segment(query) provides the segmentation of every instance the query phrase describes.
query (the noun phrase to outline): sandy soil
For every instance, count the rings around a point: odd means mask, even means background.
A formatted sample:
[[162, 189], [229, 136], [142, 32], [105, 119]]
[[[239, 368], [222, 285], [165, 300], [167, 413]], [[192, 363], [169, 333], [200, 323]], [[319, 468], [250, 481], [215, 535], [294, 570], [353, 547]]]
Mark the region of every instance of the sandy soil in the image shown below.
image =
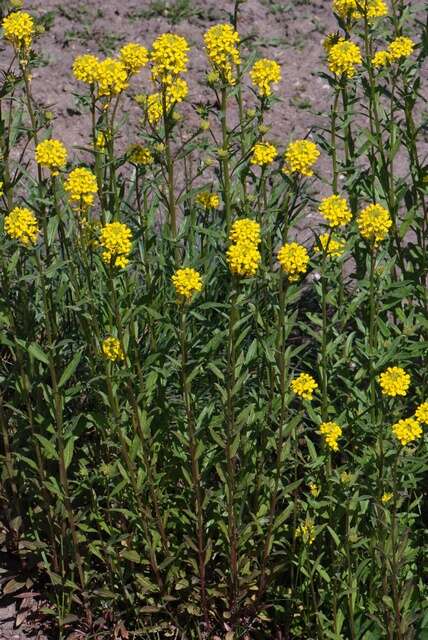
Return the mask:
[[[191, 0], [142, 0], [107, 0], [101, 3], [91, 1], [63, 2], [56, 0], [35, 0], [27, 7], [44, 20], [47, 30], [37, 43], [46, 64], [33, 72], [33, 84], [35, 93], [47, 108], [55, 113], [54, 133], [69, 146], [81, 143], [87, 132], [88, 117], [81, 112], [72, 93], [84, 89], [72, 77], [71, 68], [74, 57], [84, 52], [106, 55], [113, 55], [121, 45], [129, 41], [135, 41], [149, 46], [157, 35], [166, 31], [173, 31], [186, 37], [192, 47], [188, 76], [190, 87], [189, 102], [202, 101], [212, 98], [210, 91], [197, 84], [207, 66], [203, 48], [203, 33], [212, 23], [227, 21], [234, 4], [229, 0], [195, 2]], [[279, 93], [282, 101], [274, 113], [276, 136], [293, 136], [306, 132], [313, 119], [311, 113], [325, 110], [328, 104], [328, 88], [325, 82], [317, 76], [322, 52], [321, 43], [323, 36], [335, 27], [334, 19], [328, 10], [328, 0], [299, 0], [291, 2], [280, 0], [277, 4], [272, 0], [247, 0], [241, 7], [239, 29], [242, 37], [249, 38], [248, 51], [275, 58], [282, 65], [283, 77]], [[151, 91], [147, 76], [142, 75], [135, 80], [131, 89], [138, 93]]]

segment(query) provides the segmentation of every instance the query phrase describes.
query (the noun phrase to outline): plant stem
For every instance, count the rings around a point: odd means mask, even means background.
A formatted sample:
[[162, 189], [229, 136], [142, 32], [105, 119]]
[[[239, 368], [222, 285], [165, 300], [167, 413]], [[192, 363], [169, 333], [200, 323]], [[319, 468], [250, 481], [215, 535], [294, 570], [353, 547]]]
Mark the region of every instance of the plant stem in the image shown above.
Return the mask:
[[200, 470], [198, 456], [198, 443], [196, 435], [192, 403], [192, 396], [191, 385], [188, 374], [187, 335], [186, 310], [183, 303], [180, 309], [180, 329], [181, 363], [183, 397], [185, 408], [189, 442], [189, 456], [191, 465], [193, 490], [195, 503], [196, 521], [196, 530], [198, 553], [198, 561], [201, 605], [206, 628], [209, 629], [209, 618], [206, 588], [205, 540], [204, 528], [203, 499]]
[[224, 85], [221, 90], [221, 112], [222, 146], [222, 156], [221, 160], [223, 180], [224, 199], [225, 207], [225, 218], [227, 235], [229, 234], [231, 223], [231, 192], [229, 166], [229, 139], [227, 123], [227, 89]]

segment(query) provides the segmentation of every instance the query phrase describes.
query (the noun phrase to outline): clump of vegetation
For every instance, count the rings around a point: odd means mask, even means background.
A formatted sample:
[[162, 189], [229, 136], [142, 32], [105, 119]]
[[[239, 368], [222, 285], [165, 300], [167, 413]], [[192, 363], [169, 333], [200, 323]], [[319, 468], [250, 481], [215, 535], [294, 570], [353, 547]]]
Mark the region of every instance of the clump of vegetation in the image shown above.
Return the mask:
[[[195, 107], [201, 120], [194, 129], [183, 116], [190, 49], [186, 39], [172, 32], [158, 36], [150, 47], [128, 42], [114, 57], [78, 56], [71, 71], [91, 125], [91, 137], [76, 164], [32, 94], [31, 69], [37, 62], [37, 21], [25, 11], [9, 8], [3, 19], [3, 34], [12, 54], [1, 92], [1, 312], [1, 545], [30, 565], [45, 594], [62, 639], [77, 620], [90, 638], [102, 633], [209, 638], [267, 637], [366, 640], [422, 638], [427, 633], [426, 588], [423, 578], [423, 479], [428, 463], [423, 433], [428, 421], [427, 172], [419, 141], [420, 72], [427, 55], [426, 42], [413, 26], [412, 3], [403, 0], [333, 0], [339, 30], [324, 40], [326, 69], [321, 72], [331, 89], [331, 111], [325, 128], [298, 139], [279, 140], [265, 118], [274, 105], [282, 71], [275, 59], [250, 59], [238, 33], [239, 2], [229, 24], [216, 24], [205, 33], [206, 81], [216, 99]], [[137, 75], [148, 65], [152, 84], [133, 97], [142, 112], [134, 138], [124, 150], [121, 129]], [[26, 587], [17, 578], [3, 587], [8, 594]], [[301, 228], [311, 229], [311, 238], [302, 243]], [[244, 95], [254, 102], [245, 110]]]

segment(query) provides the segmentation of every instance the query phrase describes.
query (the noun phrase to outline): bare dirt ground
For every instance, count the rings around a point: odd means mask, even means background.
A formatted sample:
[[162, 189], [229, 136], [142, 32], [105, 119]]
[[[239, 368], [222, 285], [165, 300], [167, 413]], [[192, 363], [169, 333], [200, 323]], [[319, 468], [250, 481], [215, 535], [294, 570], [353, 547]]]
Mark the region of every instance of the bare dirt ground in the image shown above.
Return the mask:
[[[174, 31], [186, 37], [191, 45], [191, 52], [188, 79], [190, 86], [189, 104], [210, 99], [210, 90], [202, 87], [199, 82], [207, 66], [203, 48], [203, 33], [211, 24], [228, 20], [228, 12], [233, 10], [232, 0], [141, 0], [107, 0], [101, 3], [90, 1], [63, 2], [56, 0], [34, 0], [30, 6], [36, 15], [43, 17], [47, 32], [39, 39], [38, 46], [47, 64], [33, 72], [33, 84], [35, 93], [47, 107], [55, 113], [54, 134], [63, 138], [68, 147], [81, 142], [87, 130], [87, 115], [79, 113], [73, 93], [84, 89], [72, 78], [71, 67], [76, 55], [86, 52], [113, 56], [120, 46], [129, 41], [135, 41], [150, 46], [155, 37], [164, 31]], [[275, 136], [295, 136], [306, 132], [311, 122], [311, 113], [327, 109], [328, 87], [318, 76], [322, 53], [321, 42], [325, 34], [335, 28], [335, 21], [329, 10], [329, 0], [296, 0], [292, 2], [268, 0], [247, 0], [241, 7], [239, 25], [241, 37], [249, 38], [249, 49], [261, 55], [274, 57], [283, 67], [283, 79], [279, 92], [282, 101], [275, 113]], [[146, 75], [141, 74], [130, 88], [137, 93], [151, 91]]]
[[[32, 81], [34, 94], [43, 106], [54, 114], [53, 135], [63, 140], [69, 150], [88, 141], [88, 116], [79, 106], [74, 94], [84, 90], [71, 74], [72, 63], [77, 54], [92, 53], [103, 56], [114, 55], [123, 44], [130, 41], [139, 42], [149, 47], [156, 36], [163, 32], [172, 31], [185, 36], [191, 45], [188, 79], [190, 87], [188, 103], [205, 102], [213, 98], [209, 90], [200, 83], [207, 66], [203, 48], [203, 32], [213, 24], [228, 20], [233, 7], [232, 0], [106, 0], [99, 2], [92, 0], [33, 0], [24, 4], [24, 8], [43, 21], [45, 32], [38, 40], [36, 47], [42, 54], [42, 63], [33, 73]], [[325, 66], [321, 43], [326, 34], [337, 29], [329, 0], [246, 0], [240, 7], [239, 30], [242, 38], [246, 38], [249, 51], [265, 57], [272, 57], [281, 64], [283, 77], [278, 93], [281, 100], [271, 113], [272, 132], [270, 137], [282, 148], [293, 137], [305, 135], [314, 124], [320, 124], [330, 107], [330, 93], [328, 85], [318, 74]], [[5, 600], [0, 605], [0, 640], [46, 639], [41, 629], [22, 631], [25, 621], [16, 629], [19, 601]], [[147, 73], [143, 73], [132, 83], [131, 92], [142, 93], [151, 91]], [[0, 68], [4, 69], [10, 59], [10, 48], [0, 41]], [[427, 101], [421, 99], [420, 117], [427, 119]], [[187, 107], [189, 127], [199, 118]], [[126, 143], [135, 141], [135, 132], [125, 129]], [[427, 85], [428, 68], [423, 73], [425, 99], [428, 95]], [[249, 91], [245, 97], [248, 107], [252, 105], [253, 99]], [[420, 3], [421, 18], [426, 17], [426, 8]], [[81, 152], [75, 149], [74, 158], [78, 158]], [[132, 120], [133, 106], [128, 102]]]

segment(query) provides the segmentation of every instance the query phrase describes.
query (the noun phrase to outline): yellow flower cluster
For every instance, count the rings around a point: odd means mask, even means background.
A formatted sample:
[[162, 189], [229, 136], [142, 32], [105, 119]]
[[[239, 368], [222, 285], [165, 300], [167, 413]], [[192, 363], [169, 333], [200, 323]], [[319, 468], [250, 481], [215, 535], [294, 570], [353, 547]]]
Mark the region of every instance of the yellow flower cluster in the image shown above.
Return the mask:
[[132, 244], [131, 238], [132, 236], [130, 228], [125, 224], [116, 221], [108, 224], [102, 228], [100, 236], [100, 245], [104, 250], [102, 254], [102, 259], [105, 263], [122, 268], [126, 266], [129, 262], [128, 256], [131, 250]]
[[35, 29], [34, 21], [31, 15], [25, 12], [18, 11], [11, 13], [3, 19], [2, 24], [5, 38], [11, 42], [16, 49], [28, 49], [30, 48]]
[[333, 0], [333, 9], [336, 14], [343, 19], [349, 18], [356, 19], [360, 19], [366, 16], [368, 19], [372, 19], [382, 17], [388, 15], [388, 7], [384, 0]]
[[112, 96], [120, 93], [128, 87], [128, 75], [124, 63], [113, 58], [107, 58], [98, 63], [97, 72], [98, 96]]
[[43, 140], [38, 144], [35, 151], [35, 155], [37, 163], [49, 169], [53, 176], [58, 175], [59, 171], [65, 167], [68, 155], [65, 147], [61, 141], [55, 139]]
[[128, 150], [128, 157], [129, 161], [137, 165], [149, 165], [154, 162], [154, 158], [149, 148], [140, 144], [132, 144]]
[[293, 379], [290, 386], [293, 392], [297, 395], [306, 400], [312, 400], [314, 391], [318, 390], [318, 385], [315, 380], [311, 375], [305, 373], [301, 373], [297, 378]]
[[323, 199], [320, 204], [319, 209], [320, 212], [327, 221], [331, 227], [343, 226], [350, 222], [352, 218], [352, 214], [347, 202], [346, 199], [337, 195], [333, 195]]
[[283, 170], [284, 174], [297, 173], [308, 177], [313, 175], [313, 167], [320, 155], [320, 153], [315, 143], [309, 140], [297, 140], [290, 143], [287, 148], [284, 155], [284, 165]]
[[414, 47], [414, 43], [411, 38], [407, 37], [401, 36], [392, 41], [388, 46], [388, 50], [390, 57], [393, 61], [398, 60], [402, 58], [410, 56], [412, 54]]
[[240, 41], [239, 35], [230, 24], [218, 24], [210, 28], [204, 35], [204, 39], [207, 55], [215, 70], [220, 74], [222, 81], [229, 85], [234, 85], [236, 81], [234, 75], [234, 68], [241, 63], [238, 46]]
[[251, 277], [255, 275], [259, 266], [261, 258], [261, 255], [258, 249], [255, 245], [238, 243], [239, 244], [232, 244], [227, 251], [227, 260], [231, 271], [236, 275], [247, 277]]
[[17, 240], [27, 247], [32, 244], [36, 243], [37, 238], [39, 231], [37, 220], [33, 212], [27, 208], [16, 207], [4, 218], [4, 229], [8, 236]]
[[232, 243], [228, 249], [226, 255], [230, 270], [235, 274], [241, 276], [253, 276], [256, 274], [261, 258], [258, 246], [261, 240], [260, 231], [260, 226], [258, 222], [246, 218], [244, 219], [236, 220], [233, 224], [229, 235], [229, 239]]
[[389, 53], [387, 50], [382, 50], [377, 52], [376, 52], [372, 59], [372, 65], [376, 68], [381, 68], [386, 66], [391, 63], [391, 59]]
[[316, 498], [317, 497], [318, 497], [321, 491], [320, 487], [316, 484], [317, 483], [312, 482], [307, 486], [309, 486], [309, 490], [312, 496]]
[[269, 59], [263, 58], [255, 62], [249, 73], [251, 81], [257, 87], [259, 96], [266, 97], [272, 95], [272, 85], [281, 82], [281, 67], [276, 61]]
[[428, 424], [428, 402], [424, 402], [417, 407], [415, 414], [416, 419], [420, 422], [425, 423], [423, 424]]
[[253, 244], [257, 246], [261, 242], [260, 228], [260, 224], [254, 220], [243, 218], [235, 221], [232, 226], [229, 236], [229, 240], [234, 243], [241, 244]]
[[157, 37], [153, 43], [150, 58], [152, 65], [152, 78], [154, 82], [158, 82], [163, 85], [169, 85], [173, 83], [177, 76], [187, 70], [189, 45], [184, 37], [170, 33], [165, 33]]
[[179, 297], [183, 302], [191, 300], [192, 296], [202, 290], [203, 284], [200, 274], [194, 268], [181, 268], [176, 271], [172, 277], [172, 282]]
[[128, 43], [121, 48], [119, 52], [119, 57], [126, 70], [129, 75], [137, 74], [147, 63], [149, 58], [147, 49], [143, 46], [137, 43]]
[[73, 63], [73, 74], [75, 78], [87, 84], [91, 85], [96, 84], [98, 97], [117, 95], [127, 88], [128, 84], [128, 73], [124, 63], [120, 60], [112, 58], [107, 58], [101, 61], [96, 56], [89, 54], [84, 54], [76, 58]]
[[64, 184], [64, 189], [68, 194], [72, 205], [88, 207], [93, 203], [94, 198], [93, 194], [97, 193], [97, 183], [95, 175], [88, 169], [82, 167], [72, 170]]
[[333, 422], [323, 422], [320, 426], [320, 432], [324, 439], [328, 447], [329, 447], [334, 451], [338, 451], [339, 447], [337, 441], [341, 437], [342, 433], [342, 429], [337, 423]]
[[182, 102], [188, 94], [188, 85], [186, 81], [181, 78], [177, 78], [173, 84], [169, 85], [166, 89], [165, 93], [166, 97], [166, 103], [167, 109], [171, 107], [174, 103]]
[[153, 125], [157, 124], [161, 119], [163, 115], [162, 100], [160, 93], [155, 93], [147, 96], [146, 106], [147, 112], [147, 117], [150, 124]]
[[[188, 86], [186, 80], [177, 77], [173, 83], [168, 85], [164, 88], [165, 100], [165, 106], [167, 111], [176, 104], [184, 100], [188, 93]], [[148, 96], [146, 105], [147, 109], [147, 116], [150, 124], [153, 125], [157, 124], [163, 115], [163, 109], [162, 94], [158, 92]]]
[[396, 61], [409, 56], [412, 54], [414, 47], [414, 42], [408, 37], [401, 36], [392, 41], [389, 45], [387, 50], [383, 50], [376, 52], [372, 60], [373, 66], [379, 68], [386, 66]]
[[348, 40], [344, 41], [341, 41], [331, 47], [328, 53], [328, 67], [331, 72], [339, 76], [344, 76], [351, 79], [356, 73], [356, 66], [362, 64], [362, 58], [360, 49], [358, 45]]
[[383, 206], [376, 204], [371, 204], [364, 209], [360, 214], [357, 221], [359, 231], [362, 237], [368, 241], [373, 242], [375, 246], [376, 246], [387, 237], [389, 230], [392, 225], [392, 221], [389, 213]]
[[382, 390], [383, 395], [394, 397], [398, 395], [405, 396], [407, 393], [411, 380], [410, 375], [405, 372], [405, 370], [400, 367], [390, 367], [381, 374], [378, 379]]
[[106, 150], [105, 149], [107, 145], [107, 138], [105, 133], [101, 131], [97, 133], [95, 144], [97, 149], [100, 151]]
[[98, 78], [98, 71], [99, 59], [95, 56], [91, 54], [84, 54], [77, 57], [74, 61], [72, 67], [73, 74], [76, 79], [90, 85], [95, 83]]
[[110, 336], [103, 341], [102, 348], [103, 353], [107, 359], [113, 361], [124, 360], [124, 354], [119, 340], [116, 337]]
[[405, 446], [410, 443], [416, 440], [422, 436], [422, 429], [419, 423], [416, 419], [412, 418], [408, 418], [406, 419], [402, 419], [393, 425], [392, 430], [394, 435], [398, 439], [402, 446]]
[[384, 492], [381, 498], [381, 500], [382, 504], [386, 504], [392, 499], [393, 495], [393, 493], [389, 492]]
[[278, 152], [275, 146], [269, 143], [265, 142], [260, 142], [253, 146], [252, 151], [252, 155], [250, 160], [251, 164], [260, 166], [264, 166], [270, 164], [274, 161], [278, 154]]
[[220, 204], [220, 199], [218, 195], [214, 193], [206, 191], [201, 191], [203, 192], [198, 193], [196, 197], [196, 202], [201, 206], [206, 209], [211, 209], [218, 208]]
[[278, 260], [282, 269], [286, 274], [289, 281], [294, 282], [298, 280], [300, 276], [306, 273], [309, 261], [309, 255], [305, 247], [295, 242], [283, 244], [278, 253]]
[[328, 233], [324, 233], [319, 236], [319, 240], [322, 248], [324, 252], [328, 257], [337, 258], [342, 256], [345, 250], [345, 243], [343, 240], [337, 239], [333, 237]]
[[309, 518], [303, 522], [298, 525], [296, 529], [296, 537], [301, 537], [304, 543], [310, 545], [314, 542], [315, 538], [315, 527], [313, 521]]
[[340, 479], [341, 483], [345, 485], [350, 483], [352, 480], [352, 476], [349, 472], [343, 471], [340, 475]]

